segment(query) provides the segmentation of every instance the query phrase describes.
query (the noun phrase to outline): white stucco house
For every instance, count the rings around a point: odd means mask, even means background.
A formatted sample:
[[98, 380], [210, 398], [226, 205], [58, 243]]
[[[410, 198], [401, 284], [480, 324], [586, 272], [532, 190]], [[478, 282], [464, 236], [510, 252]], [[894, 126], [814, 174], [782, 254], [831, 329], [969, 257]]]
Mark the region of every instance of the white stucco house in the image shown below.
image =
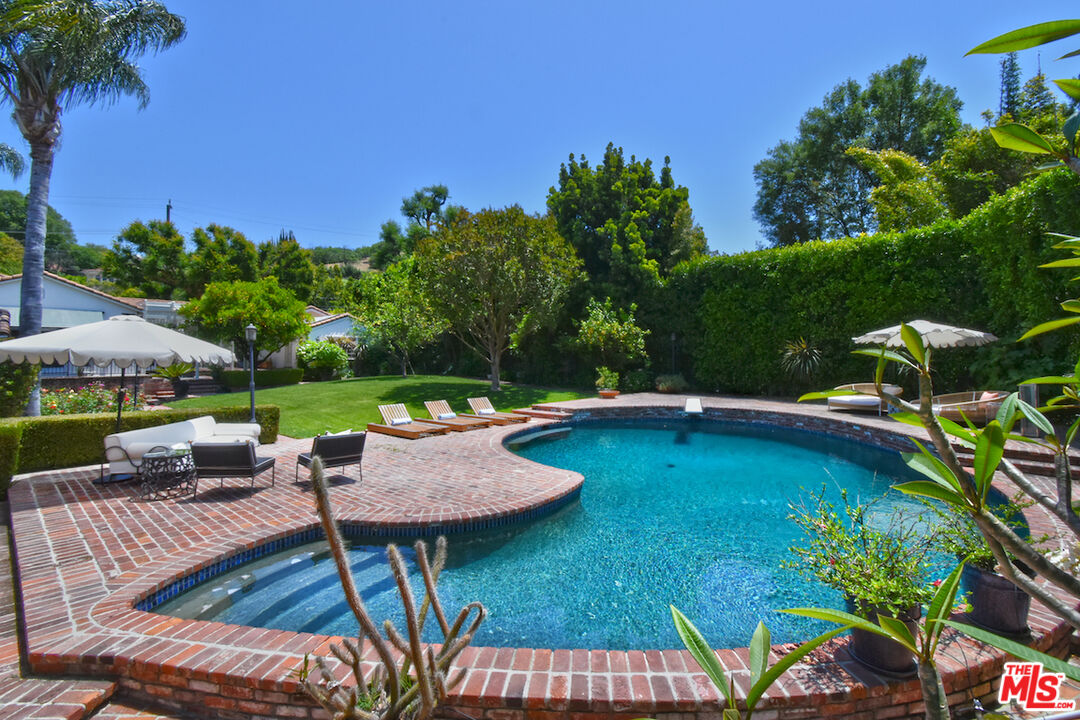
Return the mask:
[[[42, 322], [42, 331], [55, 330], [98, 321], [125, 314], [142, 315], [141, 310], [133, 299], [118, 298], [45, 271], [43, 279], [44, 303]], [[12, 333], [18, 335], [22, 274], [14, 275], [0, 275], [0, 309], [9, 311]]]
[[[356, 318], [348, 313], [331, 314], [314, 306], [309, 306], [305, 311], [309, 318], [309, 332], [306, 340], [323, 340], [330, 336], [352, 336], [357, 322]], [[296, 353], [299, 342], [295, 341], [288, 344], [270, 356], [268, 362], [272, 368], [294, 368], [298, 366]]]

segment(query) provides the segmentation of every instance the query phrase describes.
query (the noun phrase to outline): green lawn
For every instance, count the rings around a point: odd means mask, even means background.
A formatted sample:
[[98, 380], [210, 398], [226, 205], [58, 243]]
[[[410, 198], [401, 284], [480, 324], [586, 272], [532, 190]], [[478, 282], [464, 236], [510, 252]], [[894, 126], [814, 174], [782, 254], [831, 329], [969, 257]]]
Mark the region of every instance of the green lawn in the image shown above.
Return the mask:
[[[592, 393], [527, 386], [504, 384], [500, 393], [491, 393], [489, 383], [473, 379], [441, 376], [411, 376], [405, 379], [394, 376], [378, 376], [256, 390], [256, 403], [275, 404], [281, 408], [280, 432], [291, 437], [309, 437], [329, 431], [337, 432], [350, 428], [358, 430], [365, 428], [368, 422], [381, 422], [377, 405], [403, 402], [415, 418], [428, 418], [423, 401], [446, 399], [456, 412], [469, 412], [467, 397], [488, 396], [497, 410], [511, 410], [537, 403], [555, 402], [588, 396]], [[169, 403], [172, 407], [209, 408], [249, 404], [248, 393], [243, 391], [198, 398], [193, 398]]]

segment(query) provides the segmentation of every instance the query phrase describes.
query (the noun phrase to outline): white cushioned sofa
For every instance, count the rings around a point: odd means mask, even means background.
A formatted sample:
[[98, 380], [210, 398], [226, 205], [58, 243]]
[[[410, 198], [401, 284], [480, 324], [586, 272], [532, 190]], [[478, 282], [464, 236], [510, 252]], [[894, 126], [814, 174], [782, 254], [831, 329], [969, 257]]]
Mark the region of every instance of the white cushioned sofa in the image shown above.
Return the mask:
[[110, 475], [137, 474], [142, 455], [156, 448], [171, 448], [176, 449], [190, 447], [191, 442], [247, 442], [257, 446], [261, 427], [256, 423], [219, 423], [211, 416], [202, 416], [185, 421], [112, 434], [105, 437], [104, 442], [106, 459], [109, 463]]

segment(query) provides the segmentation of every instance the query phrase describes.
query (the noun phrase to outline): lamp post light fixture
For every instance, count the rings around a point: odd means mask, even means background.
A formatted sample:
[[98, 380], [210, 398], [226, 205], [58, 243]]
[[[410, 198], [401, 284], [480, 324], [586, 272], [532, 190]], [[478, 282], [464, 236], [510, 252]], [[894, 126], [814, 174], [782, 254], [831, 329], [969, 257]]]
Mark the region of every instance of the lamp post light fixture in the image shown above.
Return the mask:
[[249, 383], [250, 405], [250, 418], [249, 422], [256, 423], [255, 406], [255, 367], [254, 363], [255, 353], [255, 342], [257, 335], [257, 330], [255, 326], [249, 323], [245, 329], [245, 336], [249, 350]]

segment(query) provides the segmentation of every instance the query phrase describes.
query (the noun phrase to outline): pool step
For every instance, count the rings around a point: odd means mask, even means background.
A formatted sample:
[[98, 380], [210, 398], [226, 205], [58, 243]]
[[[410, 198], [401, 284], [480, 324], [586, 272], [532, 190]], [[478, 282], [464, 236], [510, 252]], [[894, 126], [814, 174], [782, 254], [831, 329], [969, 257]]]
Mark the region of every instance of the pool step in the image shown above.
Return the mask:
[[569, 418], [573, 416], [573, 412], [568, 412], [556, 406], [544, 405], [534, 405], [529, 408], [516, 409], [512, 412], [519, 414], [538, 418], [560, 420]]
[[[1016, 468], [1025, 473], [1041, 476], [1053, 477], [1055, 473], [1054, 457], [1052, 453], [1040, 448], [1022, 446], [1018, 447], [1010, 445], [1005, 452], [1005, 456]], [[974, 463], [974, 456], [973, 452], [961, 446], [956, 445], [952, 446], [961, 464], [967, 467], [972, 467]], [[1073, 450], [1069, 450], [1070, 462], [1074, 477], [1080, 477], [1080, 454]]]

